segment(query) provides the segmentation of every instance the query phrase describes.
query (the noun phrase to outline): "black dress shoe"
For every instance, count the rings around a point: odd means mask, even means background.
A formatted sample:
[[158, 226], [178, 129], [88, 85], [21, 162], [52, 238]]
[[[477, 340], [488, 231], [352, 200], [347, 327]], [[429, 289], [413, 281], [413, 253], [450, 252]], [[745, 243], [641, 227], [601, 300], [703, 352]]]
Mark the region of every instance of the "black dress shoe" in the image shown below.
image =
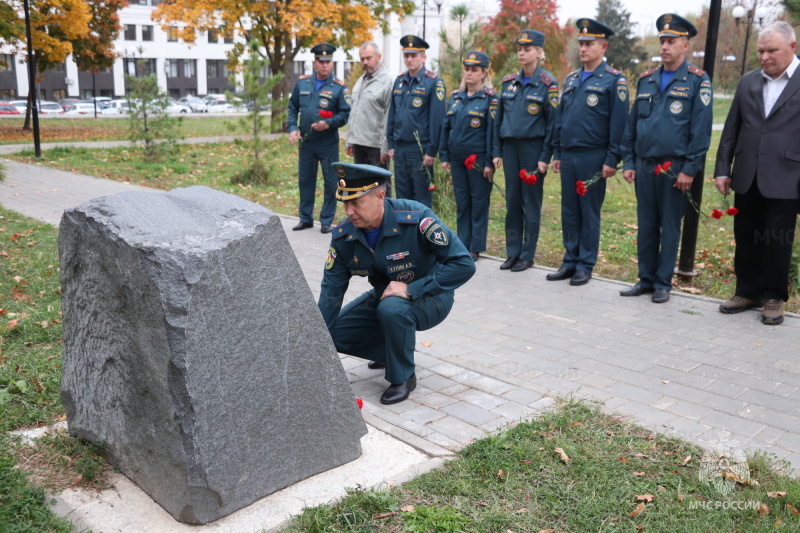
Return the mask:
[[383, 369], [385, 368], [385, 364], [380, 362], [374, 361], [369, 361], [367, 365], [369, 369], [377, 370], [378, 369]]
[[568, 279], [572, 277], [576, 273], [575, 269], [562, 267], [555, 272], [550, 273], [546, 275], [546, 279], [550, 281], [558, 281]]
[[313, 227], [313, 222], [301, 222], [292, 228], [293, 231], [297, 231], [307, 229]]
[[509, 257], [500, 267], [501, 270], [508, 270], [512, 268], [516, 263], [518, 261], [518, 257]]
[[326, 234], [331, 232], [331, 225], [329, 224], [322, 224], [321, 227], [321, 233]]
[[408, 398], [410, 394], [410, 392], [414, 390], [416, 386], [416, 379], [415, 374], [412, 374], [406, 382], [397, 385], [393, 384], [389, 387], [386, 390], [381, 397], [380, 402], [383, 404], [393, 404], [398, 403]]
[[579, 286], [588, 283], [592, 276], [591, 272], [583, 271], [576, 271], [571, 280], [569, 285], [575, 286]]
[[621, 291], [619, 295], [627, 297], [639, 296], [645, 294], [653, 293], [654, 289], [650, 288], [646, 288], [638, 284], [637, 284], [629, 288]]
[[533, 260], [518, 260], [511, 269], [512, 272], [520, 272], [525, 270], [533, 265]]
[[670, 292], [664, 289], [655, 289], [652, 298], [652, 303], [664, 303], [668, 302], [670, 298]]
[[479, 253], [475, 252], [470, 252], [470, 255], [473, 261], [477, 261], [479, 259], [480, 255]]

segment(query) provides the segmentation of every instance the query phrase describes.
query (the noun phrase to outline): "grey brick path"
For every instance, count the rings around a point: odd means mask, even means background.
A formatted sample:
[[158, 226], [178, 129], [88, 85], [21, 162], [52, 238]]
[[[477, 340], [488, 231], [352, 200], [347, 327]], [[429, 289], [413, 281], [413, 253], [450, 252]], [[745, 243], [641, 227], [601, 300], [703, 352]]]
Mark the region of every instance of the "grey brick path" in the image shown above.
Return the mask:
[[[418, 388], [407, 402], [383, 407], [377, 399], [387, 385], [380, 371], [369, 371], [363, 361], [343, 355], [342, 360], [356, 394], [365, 400], [364, 415], [370, 424], [430, 454], [444, 456], [468, 442], [552, 406], [555, 394], [603, 401], [607, 410], [618, 412], [652, 430], [704, 444], [727, 437], [744, 449], [769, 451], [800, 468], [800, 320], [793, 314], [779, 327], [762, 326], [757, 310], [728, 317], [717, 312], [718, 301], [674, 292], [669, 303], [657, 306], [647, 298], [620, 298], [618, 292], [625, 284], [596, 278], [583, 288], [545, 280], [546, 269], [537, 267], [521, 273], [500, 271], [496, 259], [480, 258], [476, 276], [458, 292], [452, 314], [442, 325], [417, 335]], [[30, 216], [57, 223], [62, 208], [77, 205], [86, 199], [136, 187], [27, 165], [9, 163], [10, 178], [0, 186], [0, 204]], [[316, 228], [299, 232], [288, 230], [297, 220], [284, 218], [286, 232], [313, 293], [318, 295], [329, 239]], [[368, 287], [363, 279], [354, 279], [347, 297], [353, 298]]]

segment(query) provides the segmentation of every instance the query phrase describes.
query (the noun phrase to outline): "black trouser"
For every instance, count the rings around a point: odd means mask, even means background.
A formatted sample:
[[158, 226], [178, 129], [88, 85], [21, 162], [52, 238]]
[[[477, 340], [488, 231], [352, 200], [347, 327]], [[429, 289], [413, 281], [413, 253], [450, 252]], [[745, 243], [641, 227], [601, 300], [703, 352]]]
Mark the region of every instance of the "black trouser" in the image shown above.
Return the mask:
[[[388, 163], [380, 163], [380, 148], [360, 145], [352, 145], [353, 153], [354, 163], [359, 164], [367, 164], [379, 167], [388, 170]], [[392, 184], [391, 177], [388, 177], [386, 182], [387, 186], [387, 192], [386, 197], [392, 198]]]
[[737, 280], [736, 294], [747, 299], [771, 299], [788, 300], [788, 279], [798, 211], [800, 201], [796, 199], [787, 200], [764, 198], [758, 188], [756, 178], [747, 193], [735, 195], [735, 207], [739, 210], [734, 219], [734, 231], [736, 246], [734, 266]]

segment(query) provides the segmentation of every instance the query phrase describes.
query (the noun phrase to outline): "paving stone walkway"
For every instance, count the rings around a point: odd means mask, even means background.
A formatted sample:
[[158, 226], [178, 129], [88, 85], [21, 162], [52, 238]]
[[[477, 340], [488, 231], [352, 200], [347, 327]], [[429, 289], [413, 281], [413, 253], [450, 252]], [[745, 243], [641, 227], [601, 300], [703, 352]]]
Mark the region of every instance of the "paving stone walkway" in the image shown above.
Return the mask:
[[[655, 305], [646, 297], [622, 298], [618, 294], [624, 283], [596, 278], [582, 288], [545, 280], [547, 268], [535, 267], [519, 274], [500, 270], [498, 259], [480, 258], [475, 277], [457, 293], [452, 315], [442, 325], [417, 335], [417, 387], [408, 401], [383, 407], [377, 400], [387, 385], [380, 371], [369, 371], [363, 361], [343, 355], [342, 360], [356, 394], [365, 400], [364, 416], [371, 425], [433, 456], [447, 456], [467, 442], [550, 407], [558, 395], [603, 401], [606, 410], [617, 412], [652, 430], [684, 438], [706, 446], [715, 441], [725, 441], [735, 449], [768, 451], [800, 468], [800, 317], [791, 314], [779, 327], [763, 326], [756, 310], [732, 316], [718, 313], [719, 301], [675, 292], [667, 304]], [[54, 224], [58, 222], [61, 210], [94, 197], [139, 187], [16, 163], [8, 163], [10, 177], [0, 185], [0, 205]], [[283, 217], [284, 228], [313, 294], [318, 295], [329, 239], [316, 228], [298, 232], [290, 231], [297, 219]], [[353, 298], [368, 288], [365, 280], [355, 279], [347, 296]]]

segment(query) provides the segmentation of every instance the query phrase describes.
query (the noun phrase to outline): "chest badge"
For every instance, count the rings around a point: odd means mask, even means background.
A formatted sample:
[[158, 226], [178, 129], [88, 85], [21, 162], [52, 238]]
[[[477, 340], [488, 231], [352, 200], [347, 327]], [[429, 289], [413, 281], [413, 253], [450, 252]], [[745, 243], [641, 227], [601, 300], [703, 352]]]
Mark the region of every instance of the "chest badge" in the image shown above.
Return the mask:
[[324, 98], [320, 98], [319, 101], [319, 106], [322, 108], [327, 108], [329, 104], [329, 100]]
[[677, 114], [681, 113], [683, 109], [683, 105], [681, 102], [677, 101], [673, 101], [670, 105], [670, 112], [673, 114]]
[[597, 105], [599, 101], [598, 96], [595, 94], [588, 94], [586, 102], [588, 106], [593, 107]]
[[386, 259], [392, 261], [402, 260], [403, 259], [409, 255], [409, 251], [403, 251], [405, 252], [400, 252], [386, 256]]
[[412, 101], [412, 105], [415, 107], [421, 107], [423, 103], [423, 102], [422, 98], [418, 97], [414, 97]]
[[477, 128], [481, 126], [481, 119], [479, 118], [472, 118], [470, 122], [471, 127], [473, 128]]
[[527, 107], [527, 112], [531, 115], [536, 115], [539, 113], [540, 109], [538, 104], [536, 103], [530, 103]]

